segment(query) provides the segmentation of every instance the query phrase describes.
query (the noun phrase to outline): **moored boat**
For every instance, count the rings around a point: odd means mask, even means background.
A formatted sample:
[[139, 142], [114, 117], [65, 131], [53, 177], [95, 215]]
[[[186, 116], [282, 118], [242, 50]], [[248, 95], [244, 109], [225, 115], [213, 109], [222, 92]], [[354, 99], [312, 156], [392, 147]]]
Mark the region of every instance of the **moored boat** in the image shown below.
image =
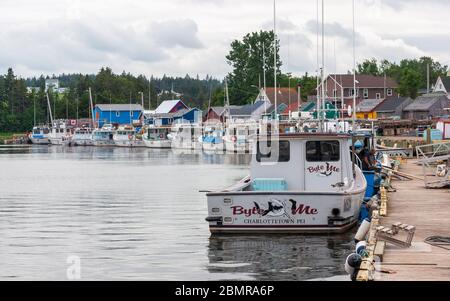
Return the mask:
[[71, 145], [76, 146], [93, 146], [94, 142], [92, 138], [92, 129], [88, 127], [82, 127], [76, 129], [72, 138], [72, 140]]
[[215, 126], [211, 125], [207, 125], [204, 129], [204, 134], [202, 138], [202, 146], [204, 151], [221, 152], [225, 151], [225, 141], [223, 140], [224, 132], [220, 125]]
[[364, 175], [356, 163], [356, 156], [351, 156], [352, 138], [347, 134], [281, 134], [278, 139], [258, 137], [254, 144], [255, 150], [252, 159], [250, 176], [224, 190], [207, 193], [209, 227], [212, 234], [231, 233], [343, 233], [356, 225], [367, 185]]
[[115, 145], [113, 137], [116, 131], [113, 125], [111, 124], [103, 124], [102, 128], [94, 130], [92, 134], [93, 145], [96, 146], [113, 146]]
[[42, 126], [34, 126], [32, 132], [31, 134], [30, 132], [29, 138], [32, 143], [32, 144], [41, 145], [47, 145], [50, 143], [49, 139], [49, 135], [50, 131], [49, 127], [44, 125], [40, 125]]
[[64, 120], [55, 120], [52, 127], [50, 132], [49, 137], [50, 144], [55, 145], [69, 145], [71, 142], [73, 136], [72, 131], [72, 129], [68, 127], [66, 121]]
[[142, 139], [140, 139], [140, 138], [136, 132], [135, 128], [132, 126], [128, 125], [126, 126], [122, 126], [118, 128], [118, 129], [113, 136], [114, 144], [119, 147], [145, 147], [145, 145]]
[[171, 148], [171, 141], [168, 137], [168, 136], [170, 132], [170, 127], [162, 127], [148, 126], [145, 130], [142, 138], [144, 143], [146, 147], [151, 148], [156, 148], [160, 149], [167, 148]]
[[173, 149], [192, 150], [202, 150], [203, 146], [202, 145], [202, 128], [200, 125], [188, 124], [176, 124], [172, 126], [171, 132], [168, 136], [171, 141], [171, 146]]

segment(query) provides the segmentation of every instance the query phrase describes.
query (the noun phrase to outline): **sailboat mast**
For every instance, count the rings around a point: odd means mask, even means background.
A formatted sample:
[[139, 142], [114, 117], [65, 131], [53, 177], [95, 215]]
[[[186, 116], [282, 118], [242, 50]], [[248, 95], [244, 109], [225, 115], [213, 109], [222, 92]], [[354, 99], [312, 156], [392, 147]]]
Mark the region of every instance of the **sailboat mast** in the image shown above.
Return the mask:
[[48, 106], [50, 116], [50, 120], [52, 127], [53, 125], [53, 116], [50, 102], [49, 95], [47, 92], [46, 95]]
[[277, 81], [277, 45], [276, 26], [276, 0], [274, 0], [274, 86], [275, 90], [274, 94], [275, 94], [274, 98], [275, 106], [275, 120], [278, 121], [278, 105], [277, 96], [278, 92]]
[[89, 86], [89, 91], [90, 105], [92, 117], [92, 122], [93, 128], [95, 128], [95, 124], [94, 109], [93, 105], [92, 92], [90, 87]]
[[356, 119], [356, 53], [355, 34], [355, 0], [352, 1], [353, 21], [353, 72], [353, 89], [354, 87], [353, 94], [353, 131], [355, 131]]
[[321, 104], [320, 121], [320, 127], [321, 131], [324, 131], [324, 122], [325, 116], [323, 115], [324, 113], [324, 108], [326, 99], [325, 90], [325, 26], [324, 19], [325, 15], [324, 4], [324, 0], [322, 0], [322, 65], [321, 72], [322, 92], [322, 100]]
[[317, 12], [316, 21], [316, 31], [317, 29], [316, 36], [316, 60], [317, 58], [316, 65], [316, 74], [317, 78], [316, 83], [317, 81], [316, 91], [317, 95], [316, 100], [317, 104], [316, 102], [317, 119], [320, 120], [320, 104], [321, 98], [319, 88], [320, 76], [319, 49], [319, 0], [316, 1], [317, 6], [316, 7], [317, 9], [316, 14]]

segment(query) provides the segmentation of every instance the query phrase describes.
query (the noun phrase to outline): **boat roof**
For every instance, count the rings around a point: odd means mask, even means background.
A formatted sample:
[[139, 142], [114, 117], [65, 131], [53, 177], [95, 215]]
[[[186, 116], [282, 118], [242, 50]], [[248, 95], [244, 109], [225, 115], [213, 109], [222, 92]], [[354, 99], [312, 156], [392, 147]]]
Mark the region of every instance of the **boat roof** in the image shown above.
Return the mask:
[[[330, 139], [349, 139], [353, 136], [352, 135], [343, 133], [284, 133], [278, 135], [279, 139], [288, 140], [296, 140], [317, 139], [321, 139], [325, 140]], [[258, 135], [258, 140], [265, 140], [269, 137], [265, 136]]]

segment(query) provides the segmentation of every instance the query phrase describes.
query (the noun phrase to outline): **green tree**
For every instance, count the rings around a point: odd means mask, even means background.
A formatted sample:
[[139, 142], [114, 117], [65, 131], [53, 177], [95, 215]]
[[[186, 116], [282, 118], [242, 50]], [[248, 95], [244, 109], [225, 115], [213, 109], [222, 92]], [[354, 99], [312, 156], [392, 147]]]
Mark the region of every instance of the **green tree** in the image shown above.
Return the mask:
[[247, 34], [242, 40], [236, 40], [232, 42], [230, 52], [226, 57], [228, 64], [234, 69], [228, 76], [228, 81], [230, 98], [230, 102], [234, 104], [244, 104], [253, 102], [259, 92], [257, 88], [263, 77], [265, 71], [266, 74], [266, 84], [269, 87], [274, 85], [274, 50], [276, 54], [276, 66], [277, 74], [281, 75], [280, 68], [282, 64], [279, 53], [279, 43], [277, 40], [277, 45], [275, 50], [274, 43], [274, 31], [261, 31]]
[[380, 74], [380, 72], [378, 64], [377, 59], [373, 58], [372, 59], [364, 60], [362, 64], [358, 64], [358, 73], [361, 74], [366, 74], [370, 75], [379, 76]]

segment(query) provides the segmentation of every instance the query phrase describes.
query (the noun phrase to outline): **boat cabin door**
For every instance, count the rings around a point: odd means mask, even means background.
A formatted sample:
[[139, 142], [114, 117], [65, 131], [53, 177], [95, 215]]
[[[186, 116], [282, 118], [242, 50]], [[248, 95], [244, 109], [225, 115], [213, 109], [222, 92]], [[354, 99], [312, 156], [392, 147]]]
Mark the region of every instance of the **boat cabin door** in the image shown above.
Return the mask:
[[337, 191], [342, 181], [342, 169], [341, 142], [338, 140], [310, 140], [305, 142], [305, 191]]

